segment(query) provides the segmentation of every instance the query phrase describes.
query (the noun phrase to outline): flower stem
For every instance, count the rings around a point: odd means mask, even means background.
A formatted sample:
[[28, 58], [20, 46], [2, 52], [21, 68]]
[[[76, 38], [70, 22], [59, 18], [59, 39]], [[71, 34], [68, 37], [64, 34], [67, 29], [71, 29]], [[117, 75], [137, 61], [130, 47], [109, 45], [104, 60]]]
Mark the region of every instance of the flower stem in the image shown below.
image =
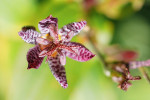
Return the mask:
[[107, 71], [108, 70], [106, 61], [105, 60], [103, 56], [98, 47], [97, 42], [96, 44], [95, 39], [92, 38], [92, 34], [93, 36], [92, 32], [93, 33], [90, 29], [87, 34], [87, 38], [91, 44], [96, 53], [99, 58], [101, 62], [104, 67], [105, 71]]
[[148, 74], [144, 68], [139, 68], [139, 69], [147, 81], [150, 83], [150, 78]]

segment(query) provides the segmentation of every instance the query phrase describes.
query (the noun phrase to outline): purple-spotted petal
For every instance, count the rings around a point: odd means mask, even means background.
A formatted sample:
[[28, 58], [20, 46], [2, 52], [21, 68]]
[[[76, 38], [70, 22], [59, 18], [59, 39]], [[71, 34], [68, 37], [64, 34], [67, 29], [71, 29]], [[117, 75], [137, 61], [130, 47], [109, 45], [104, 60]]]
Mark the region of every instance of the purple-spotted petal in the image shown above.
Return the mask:
[[56, 26], [57, 26], [57, 20], [58, 22], [57, 18], [52, 17], [52, 15], [49, 16], [45, 19], [40, 21], [38, 25], [39, 29], [40, 30], [42, 34], [46, 34], [50, 32], [50, 28], [49, 30], [50, 25], [52, 25], [52, 24]]
[[40, 66], [44, 58], [45, 57], [39, 57], [40, 49], [37, 45], [36, 46], [30, 49], [27, 54], [28, 68], [28, 69], [33, 68], [38, 69]]
[[134, 69], [139, 68], [144, 66], [145, 67], [149, 67], [150, 65], [150, 58], [149, 60], [143, 61], [130, 61], [129, 63], [130, 69]]
[[67, 88], [68, 86], [66, 78], [66, 74], [65, 69], [63, 65], [61, 65], [60, 60], [60, 56], [57, 55], [56, 57], [49, 57], [48, 60], [49, 65], [52, 73], [56, 79], [61, 85], [63, 88]]
[[63, 53], [61, 53], [60, 58], [60, 63], [63, 65], [67, 64], [66, 63], [66, 55]]
[[36, 42], [43, 45], [47, 45], [51, 43], [51, 42], [46, 39], [38, 37], [37, 39], [36, 37]]
[[43, 57], [47, 56], [48, 50], [47, 48], [43, 50], [39, 53], [39, 57]]
[[36, 38], [41, 36], [42, 35], [38, 33], [35, 29], [35, 27], [31, 26], [25, 26], [25, 28], [24, 26], [20, 32], [18, 32], [18, 33], [21, 38], [26, 42], [28, 43], [35, 44], [36, 41], [35, 40]]
[[53, 37], [54, 41], [58, 41], [58, 27], [57, 20], [58, 22], [57, 18], [52, 17], [52, 15], [49, 16], [45, 19], [39, 22], [38, 26], [40, 31], [41, 31], [42, 35], [43, 34], [51, 33], [49, 34]]
[[81, 44], [73, 42], [66, 42], [64, 43], [68, 46], [77, 46], [73, 48], [75, 49], [72, 49], [77, 53], [68, 52], [70, 51], [64, 51], [63, 49], [63, 51], [66, 55], [67, 56], [71, 58], [72, 59], [82, 62], [87, 61], [93, 58], [95, 55], [85, 47]]
[[58, 38], [58, 27], [53, 24], [52, 25], [51, 24], [49, 28], [50, 30], [50, 34], [54, 41], [54, 43], [58, 43], [59, 39]]
[[58, 32], [61, 36], [61, 38], [62, 40], [67, 42], [71, 40], [73, 36], [77, 35], [84, 27], [86, 25], [86, 21], [80, 21], [82, 22], [77, 22], [71, 23], [62, 27], [63, 28], [59, 29], [59, 32]]

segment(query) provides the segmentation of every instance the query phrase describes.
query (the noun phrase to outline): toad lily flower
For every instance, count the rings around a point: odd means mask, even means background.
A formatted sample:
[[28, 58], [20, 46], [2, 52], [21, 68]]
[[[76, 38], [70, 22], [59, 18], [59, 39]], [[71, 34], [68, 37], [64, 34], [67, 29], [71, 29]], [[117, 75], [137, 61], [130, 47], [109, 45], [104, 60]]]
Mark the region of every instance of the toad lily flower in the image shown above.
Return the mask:
[[55, 18], [50, 15], [45, 19], [39, 22], [38, 26], [41, 33], [41, 34], [37, 32], [33, 26], [29, 26], [23, 27], [21, 31], [18, 33], [21, 38], [26, 42], [31, 44], [35, 44], [35, 47], [32, 48], [28, 51], [27, 56], [28, 65], [28, 69], [33, 68], [38, 69], [40, 66], [45, 56], [47, 56], [47, 60], [46, 60], [48, 63], [52, 73], [56, 79], [61, 85], [63, 88], [67, 88], [68, 86], [66, 78], [66, 74], [64, 66], [66, 62], [66, 56], [67, 56], [72, 59], [82, 62], [87, 61], [96, 56], [81, 44], [80, 43], [70, 42], [73, 36], [77, 35], [82, 29], [86, 24], [86, 21], [76, 22], [66, 25], [60, 29], [58, 29], [57, 18]]

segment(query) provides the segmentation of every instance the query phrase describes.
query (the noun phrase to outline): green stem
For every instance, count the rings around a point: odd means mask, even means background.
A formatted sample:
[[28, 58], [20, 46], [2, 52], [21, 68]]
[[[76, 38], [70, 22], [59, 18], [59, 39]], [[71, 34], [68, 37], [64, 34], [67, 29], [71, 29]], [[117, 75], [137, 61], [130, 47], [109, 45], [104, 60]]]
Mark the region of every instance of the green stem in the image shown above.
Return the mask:
[[101, 62], [104, 67], [105, 70], [108, 70], [107, 64], [102, 54], [98, 48], [97, 45], [93, 40], [91, 36], [91, 33], [93, 32], [89, 31], [87, 37], [92, 46], [95, 51]]

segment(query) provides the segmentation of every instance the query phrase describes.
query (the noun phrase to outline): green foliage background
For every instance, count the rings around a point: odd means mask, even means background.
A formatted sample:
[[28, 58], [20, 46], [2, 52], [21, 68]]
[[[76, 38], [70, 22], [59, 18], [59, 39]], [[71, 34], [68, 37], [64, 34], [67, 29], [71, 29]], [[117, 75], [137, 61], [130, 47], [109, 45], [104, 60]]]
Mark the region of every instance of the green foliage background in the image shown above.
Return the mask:
[[[145, 60], [150, 58], [150, 38], [150, 4], [149, 0], [145, 1], [141, 0], [143, 6], [138, 10], [133, 9], [130, 3], [123, 4], [119, 4], [119, 11], [115, 12], [120, 12], [118, 17], [107, 16], [106, 12], [102, 11], [97, 7], [96, 9], [92, 9], [89, 14], [85, 14], [85, 12], [83, 9], [82, 0], [0, 0], [0, 100], [149, 100], [150, 96], [150, 85], [142, 76], [142, 80], [135, 82], [133, 82], [133, 86], [128, 89], [127, 93], [117, 88], [117, 84], [113, 82], [110, 78], [106, 77], [103, 71], [103, 66], [101, 66], [101, 62], [99, 61], [98, 56], [89, 61], [83, 63], [75, 61], [71, 59], [67, 58], [66, 68], [67, 78], [69, 86], [67, 89], [63, 89], [58, 83], [52, 75], [47, 64], [43, 62], [41, 67], [39, 69], [35, 69], [27, 70], [26, 52], [34, 45], [25, 43], [18, 35], [18, 33], [24, 25], [31, 25], [35, 26], [38, 31], [38, 22], [46, 17], [50, 14], [58, 18], [58, 22], [59, 28], [71, 22], [74, 22], [82, 20], [87, 20], [89, 25], [99, 32], [96, 34], [104, 34], [102, 38], [107, 44], [104, 45], [116, 44], [120, 44], [122, 48], [129, 48], [136, 49], [139, 53], [139, 60]], [[138, 70], [133, 71], [134, 76], [141, 73]], [[94, 52], [90, 45], [86, 45], [86, 43], [84, 43], [86, 47]], [[77, 38], [72, 39], [75, 41], [81, 42], [78, 35]], [[106, 4], [110, 1], [115, 2], [115, 0], [107, 0]], [[135, 0], [133, 0], [133, 2], [138, 2]], [[99, 36], [98, 39], [102, 39]]]

